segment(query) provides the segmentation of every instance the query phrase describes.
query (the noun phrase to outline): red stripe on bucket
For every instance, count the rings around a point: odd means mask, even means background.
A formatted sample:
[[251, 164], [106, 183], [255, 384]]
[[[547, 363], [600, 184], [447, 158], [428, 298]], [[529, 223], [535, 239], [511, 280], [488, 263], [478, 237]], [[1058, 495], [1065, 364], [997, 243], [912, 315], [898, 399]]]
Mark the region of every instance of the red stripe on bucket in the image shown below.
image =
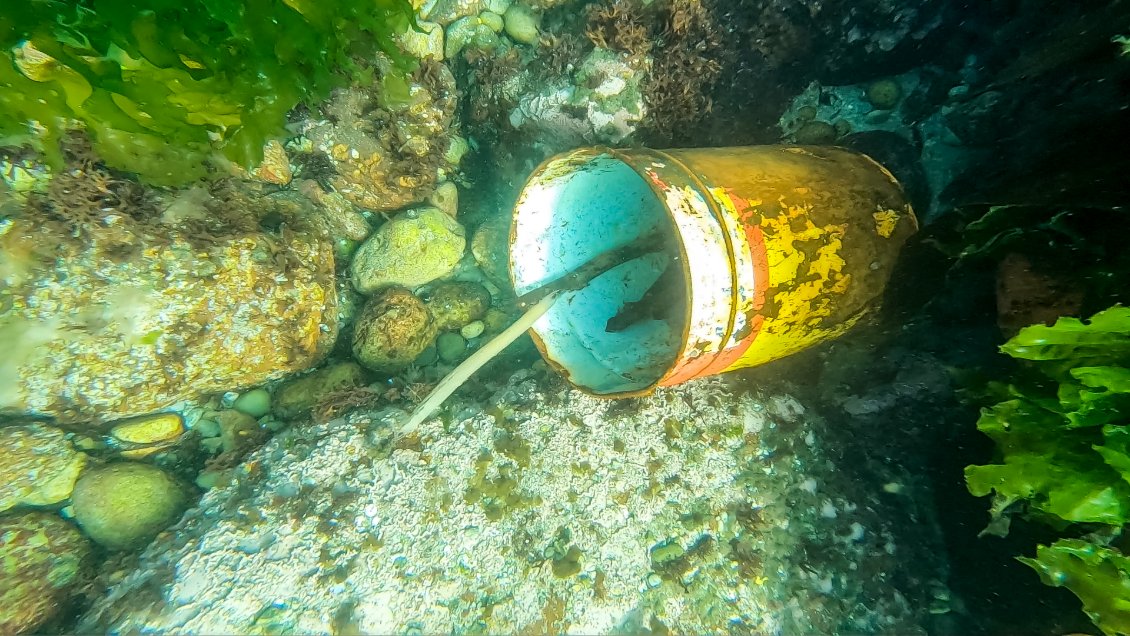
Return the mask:
[[[659, 386], [673, 386], [697, 377], [716, 374], [724, 371], [741, 358], [754, 342], [764, 322], [764, 316], [759, 313], [750, 318], [747, 324], [748, 332], [742, 339], [732, 346], [720, 352], [693, 358], [686, 358], [663, 379], [659, 382]], [[744, 229], [754, 270], [753, 310], [759, 312], [765, 303], [769, 286], [769, 271], [767, 255], [763, 234], [759, 225], [753, 223], [754, 210], [747, 201], [727, 188], [725, 190], [733, 205], [733, 209], [737, 210]], [[688, 342], [687, 351], [694, 349]], [[732, 334], [726, 334], [726, 339], [730, 338]]]
[[[746, 200], [737, 195], [727, 188], [726, 192], [739, 214], [748, 242], [750, 255], [754, 270], [753, 310], [759, 312], [764, 305], [769, 284], [769, 273], [766, 247], [760, 226], [752, 222], [753, 209]], [[704, 374], [716, 374], [724, 371], [741, 358], [754, 342], [764, 322], [764, 316], [759, 313], [748, 318], [747, 327], [748, 333], [734, 345], [715, 356], [714, 361], [704, 370]]]

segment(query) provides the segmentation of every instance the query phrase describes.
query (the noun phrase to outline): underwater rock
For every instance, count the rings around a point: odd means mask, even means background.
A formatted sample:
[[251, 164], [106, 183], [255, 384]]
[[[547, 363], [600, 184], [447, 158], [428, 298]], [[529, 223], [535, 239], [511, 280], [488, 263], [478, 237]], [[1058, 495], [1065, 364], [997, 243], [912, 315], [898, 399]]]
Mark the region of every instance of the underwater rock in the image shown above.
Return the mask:
[[395, 210], [424, 200], [434, 188], [440, 170], [451, 170], [445, 159], [451, 140], [457, 93], [454, 77], [445, 65], [433, 59], [422, 60], [418, 71], [400, 80], [385, 58], [377, 61], [385, 81], [378, 81], [370, 88], [354, 87], [339, 89], [323, 107], [326, 119], [312, 118], [298, 125], [314, 151], [328, 159], [336, 173], [328, 179], [334, 189], [358, 207], [375, 211]]
[[470, 340], [478, 337], [484, 333], [486, 326], [484, 320], [476, 320], [461, 327], [459, 331], [461, 336], [466, 339]]
[[419, 30], [415, 29], [409, 29], [400, 35], [398, 40], [402, 49], [411, 56], [421, 60], [431, 57], [438, 61], [444, 60], [444, 31], [441, 24], [419, 20], [415, 23]]
[[31, 634], [62, 611], [71, 598], [77, 596], [81, 587], [92, 575], [91, 544], [74, 525], [53, 514], [38, 512], [0, 517], [0, 634]]
[[428, 296], [427, 305], [435, 319], [437, 328], [443, 330], [459, 329], [471, 322], [482, 318], [491, 305], [491, 296], [489, 291], [480, 284], [468, 281], [446, 281], [438, 284], [432, 288]]
[[539, 37], [539, 17], [527, 6], [520, 4], [512, 4], [506, 11], [504, 15], [504, 27], [508, 36], [516, 42], [523, 44], [533, 44], [537, 42]]
[[184, 417], [177, 413], [159, 413], [133, 418], [113, 424], [110, 430], [110, 440], [113, 446], [121, 448], [120, 455], [125, 458], [136, 459], [143, 458], [171, 447], [185, 431]]
[[529, 137], [536, 146], [546, 154], [553, 154], [578, 146], [597, 143], [622, 144], [633, 134], [646, 113], [640, 85], [645, 73], [646, 61], [624, 57], [612, 51], [597, 47], [584, 58], [570, 76], [545, 83], [529, 82], [517, 99], [518, 105], [509, 112], [509, 122], [514, 129]]
[[[679, 633], [833, 633], [842, 628], [863, 633], [920, 633], [928, 615], [930, 579], [942, 574], [920, 532], [930, 522], [897, 506], [910, 492], [893, 498], [876, 483], [861, 484], [832, 443], [828, 426], [787, 395], [736, 394], [721, 378], [709, 378], [628, 401], [601, 400], [565, 388], [561, 383], [520, 370], [481, 402], [459, 398], [413, 433], [400, 438], [395, 429], [405, 414], [397, 409], [355, 413], [325, 424], [287, 429], [254, 455], [232, 483], [209, 491], [173, 532], [175, 539], [150, 546], [136, 569], [90, 609], [77, 628], [81, 633], [134, 632], [246, 633], [250, 632], [331, 633], [345, 620], [359, 633], [519, 633], [526, 629], [559, 633], [642, 633], [644, 626]], [[161, 582], [163, 594], [141, 593]]]
[[267, 197], [233, 187], [219, 195], [199, 188], [182, 192], [165, 206], [164, 216], [141, 227], [127, 215], [114, 215], [115, 224], [92, 223], [78, 236], [67, 226], [30, 214], [0, 222], [0, 276], [7, 270], [9, 309], [0, 316], [0, 341], [12, 344], [0, 360], [0, 410], [49, 415], [67, 424], [106, 421], [154, 411], [201, 394], [260, 384], [312, 366], [328, 351], [337, 334], [333, 244], [309, 222], [316, 214], [304, 197]]
[[327, 231], [331, 236], [337, 239], [347, 239], [353, 241], [362, 241], [370, 235], [372, 229], [365, 217], [357, 210], [356, 206], [339, 193], [324, 191], [314, 180], [305, 180], [298, 185], [300, 191], [317, 204]]
[[459, 333], [453, 332], [446, 332], [439, 335], [436, 341], [436, 347], [439, 358], [447, 363], [454, 363], [459, 361], [467, 351], [467, 342]]
[[486, 9], [488, 4], [486, 0], [427, 0], [419, 13], [419, 17], [446, 26], [461, 18], [475, 15]]
[[266, 389], [260, 388], [256, 388], [239, 395], [232, 404], [231, 408], [236, 411], [243, 413], [253, 418], [258, 419], [270, 412], [271, 408], [271, 395]]
[[164, 471], [152, 465], [135, 462], [119, 462], [86, 472], [76, 485], [72, 496], [75, 519], [86, 534], [98, 544], [112, 550], [124, 550], [144, 545], [180, 516], [188, 502], [184, 488]]
[[0, 513], [16, 506], [42, 506], [58, 503], [69, 497], [86, 463], [87, 456], [75, 450], [61, 430], [39, 424], [0, 427]]
[[463, 256], [466, 242], [462, 226], [441, 210], [434, 208], [423, 208], [402, 213], [378, 229], [355, 253], [351, 266], [351, 279], [355, 288], [362, 293], [369, 294], [385, 286], [394, 285], [416, 287], [450, 274]]
[[[445, 56], [449, 59], [453, 59], [466, 47], [485, 50], [492, 50], [501, 46], [502, 42], [498, 37], [491, 18], [484, 19], [481, 15], [460, 18], [449, 25], [445, 33]], [[496, 18], [496, 14], [488, 14]]]
[[363, 366], [378, 371], [397, 371], [409, 365], [434, 341], [437, 331], [435, 322], [426, 305], [408, 290], [402, 287], [390, 287], [383, 290], [369, 300], [356, 320], [352, 344], [353, 355]]
[[902, 96], [902, 91], [898, 81], [888, 78], [875, 81], [868, 85], [866, 91], [866, 99], [877, 109], [884, 110], [888, 110], [896, 107]]
[[445, 181], [437, 186], [436, 190], [428, 199], [429, 204], [439, 209], [452, 218], [456, 218], [458, 214], [458, 188], [453, 182]]
[[476, 262], [481, 270], [491, 282], [508, 289], [510, 285], [509, 278], [508, 250], [510, 225], [511, 219], [504, 215], [497, 215], [482, 223], [476, 230], [472, 238], [471, 251]]
[[341, 390], [364, 385], [365, 374], [362, 368], [355, 362], [346, 361], [335, 363], [312, 372], [307, 375], [285, 382], [276, 391], [272, 407], [274, 415], [283, 419], [292, 419], [308, 415], [310, 411], [326, 395]]
[[293, 176], [287, 153], [282, 144], [276, 140], [270, 140], [263, 147], [263, 160], [250, 174], [261, 181], [278, 185], [285, 185], [289, 184]]

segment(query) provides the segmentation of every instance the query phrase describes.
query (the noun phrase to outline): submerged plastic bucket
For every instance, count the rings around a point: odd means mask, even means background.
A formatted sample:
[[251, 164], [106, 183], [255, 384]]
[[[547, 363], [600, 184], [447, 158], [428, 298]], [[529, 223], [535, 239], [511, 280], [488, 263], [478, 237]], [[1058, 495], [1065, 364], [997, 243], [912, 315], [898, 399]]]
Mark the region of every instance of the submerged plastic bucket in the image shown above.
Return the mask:
[[628, 397], [691, 379], [773, 361], [844, 333], [866, 313], [885, 287], [901, 246], [918, 226], [900, 185], [888, 171], [867, 156], [834, 147], [762, 146], [675, 150], [583, 148], [552, 157], [536, 169], [523, 188], [514, 211], [509, 254], [514, 291], [521, 295], [566, 275], [594, 257], [648, 237], [666, 236], [654, 250], [613, 267], [576, 292], [566, 292], [532, 327], [533, 338], [544, 359], [575, 386], [597, 396]]

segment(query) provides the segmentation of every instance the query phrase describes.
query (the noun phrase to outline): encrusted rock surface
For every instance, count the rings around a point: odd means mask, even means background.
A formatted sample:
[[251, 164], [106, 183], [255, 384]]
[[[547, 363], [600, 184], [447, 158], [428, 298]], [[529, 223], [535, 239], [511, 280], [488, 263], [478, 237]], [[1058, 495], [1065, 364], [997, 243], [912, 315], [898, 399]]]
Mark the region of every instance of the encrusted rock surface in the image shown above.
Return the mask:
[[91, 574], [91, 545], [74, 525], [51, 513], [33, 512], [0, 517], [0, 633], [7, 634], [33, 633], [46, 622], [55, 617]]
[[69, 497], [80, 474], [86, 463], [86, 455], [75, 450], [63, 431], [39, 424], [0, 428], [0, 512], [22, 505], [40, 506], [58, 503]]
[[932, 547], [911, 536], [913, 524], [903, 524], [908, 486], [895, 496], [882, 486], [845, 481], [836, 467], [847, 460], [820, 442], [827, 426], [788, 396], [738, 393], [719, 378], [698, 381], [642, 399], [613, 402], [586, 397], [534, 372], [520, 371], [482, 404], [453, 398], [442, 413], [405, 437], [395, 432], [403, 410], [355, 413], [346, 420], [292, 428], [249, 457], [230, 485], [210, 491], [173, 531], [142, 553], [140, 566], [92, 608], [78, 627], [81, 632], [214, 633], [338, 633], [347, 628], [363, 633], [638, 632], [665, 628], [677, 633], [738, 632], [756, 634], [858, 632], [921, 634], [930, 595], [945, 592], [929, 578]]
[[453, 169], [445, 159], [452, 140], [456, 100], [455, 80], [448, 67], [436, 61], [423, 61], [419, 71], [405, 79], [400, 79], [388, 69], [388, 61], [382, 62], [388, 79], [370, 90], [356, 87], [338, 90], [323, 108], [327, 118], [306, 120], [301, 127], [313, 150], [327, 157], [337, 173], [330, 180], [335, 190], [351, 202], [365, 209], [377, 211], [393, 210], [422, 201], [432, 192], [439, 178], [439, 171]]
[[358, 291], [369, 294], [389, 285], [419, 286], [450, 274], [463, 256], [466, 245], [465, 231], [461, 225], [439, 209], [429, 207], [403, 213], [382, 226], [358, 248], [351, 264], [351, 281]]
[[[122, 214], [89, 224], [86, 235], [77, 236], [65, 226], [29, 215], [0, 221], [0, 273], [7, 272], [3, 311], [0, 315], [0, 341], [9, 346], [0, 360], [0, 409], [52, 416], [63, 422], [106, 421], [156, 410], [200, 394], [256, 385], [310, 367], [328, 350], [337, 333], [333, 246], [329, 239], [303, 223], [316, 215], [302, 198], [264, 197], [234, 191], [218, 198], [200, 189], [183, 192], [166, 205], [163, 219], [138, 222]], [[261, 220], [278, 224], [273, 230], [260, 226]], [[234, 218], [217, 222], [221, 210]]]

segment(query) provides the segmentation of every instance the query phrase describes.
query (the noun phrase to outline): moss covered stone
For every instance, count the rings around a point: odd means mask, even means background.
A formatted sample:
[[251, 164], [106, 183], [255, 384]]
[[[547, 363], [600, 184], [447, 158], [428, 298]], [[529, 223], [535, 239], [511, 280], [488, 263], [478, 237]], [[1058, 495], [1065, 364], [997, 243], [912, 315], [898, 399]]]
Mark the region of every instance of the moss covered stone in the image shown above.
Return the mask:
[[450, 281], [440, 283], [432, 289], [427, 303], [436, 321], [439, 330], [452, 330], [459, 329], [468, 324], [485, 316], [491, 305], [491, 296], [488, 290], [478, 283], [467, 281]]
[[33, 512], [0, 518], [0, 634], [31, 633], [53, 617], [78, 590], [91, 573], [91, 545], [75, 526], [54, 514], [39, 512]]
[[305, 376], [288, 381], [279, 387], [275, 394], [272, 409], [275, 415], [284, 419], [306, 416], [324, 395], [365, 384], [364, 370], [357, 363], [348, 361], [333, 364], [317, 370]]
[[150, 541], [159, 532], [178, 519], [187, 506], [188, 498], [181, 484], [156, 466], [135, 462], [118, 462], [85, 473], [76, 485], [72, 497], [75, 519], [90, 538], [102, 546], [115, 550], [122, 550], [140, 547]]
[[452, 218], [437, 208], [424, 208], [403, 213], [382, 226], [364, 242], [354, 255], [351, 272], [352, 285], [359, 291], [368, 294], [390, 285], [413, 287], [425, 284], [449, 274], [463, 255], [466, 244], [463, 228]]
[[434, 341], [437, 331], [434, 319], [425, 304], [408, 290], [401, 287], [391, 287], [374, 296], [364, 307], [357, 319], [351, 350], [356, 360], [366, 367], [378, 371], [390, 372], [399, 370], [410, 364]]

